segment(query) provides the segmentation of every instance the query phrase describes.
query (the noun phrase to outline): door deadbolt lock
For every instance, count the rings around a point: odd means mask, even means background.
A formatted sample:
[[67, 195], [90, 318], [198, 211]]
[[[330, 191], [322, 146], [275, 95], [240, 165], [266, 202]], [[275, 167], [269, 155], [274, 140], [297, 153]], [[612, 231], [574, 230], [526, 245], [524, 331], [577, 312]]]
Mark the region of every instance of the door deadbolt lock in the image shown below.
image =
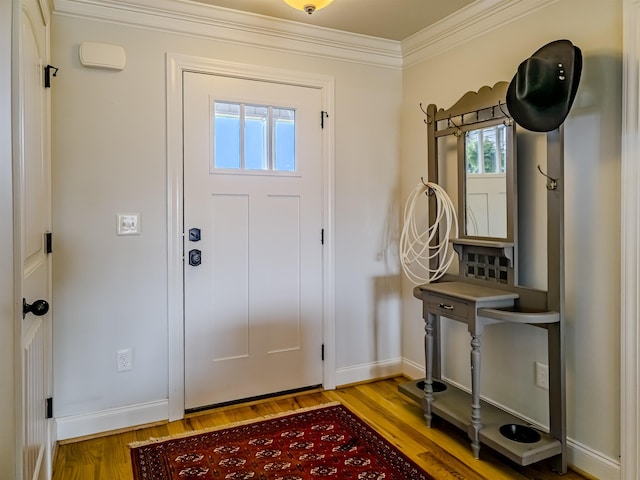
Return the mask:
[[197, 249], [193, 249], [189, 251], [189, 265], [194, 266], [199, 266], [201, 263], [201, 251]]
[[189, 231], [189, 241], [194, 242], [200, 241], [201, 239], [201, 230], [198, 228], [191, 228]]

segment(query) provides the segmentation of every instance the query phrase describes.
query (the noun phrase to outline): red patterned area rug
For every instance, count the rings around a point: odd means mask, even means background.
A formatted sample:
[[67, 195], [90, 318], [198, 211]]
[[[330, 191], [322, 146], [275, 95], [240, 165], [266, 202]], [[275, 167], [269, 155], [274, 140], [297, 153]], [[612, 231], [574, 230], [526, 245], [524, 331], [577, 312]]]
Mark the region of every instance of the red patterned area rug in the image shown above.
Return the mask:
[[313, 480], [319, 479], [352, 480], [435, 480], [343, 405], [331, 405], [296, 411], [285, 415], [207, 432], [174, 438], [150, 441], [144, 444], [132, 444], [131, 453], [135, 480], [181, 480], [185, 479], [214, 480]]

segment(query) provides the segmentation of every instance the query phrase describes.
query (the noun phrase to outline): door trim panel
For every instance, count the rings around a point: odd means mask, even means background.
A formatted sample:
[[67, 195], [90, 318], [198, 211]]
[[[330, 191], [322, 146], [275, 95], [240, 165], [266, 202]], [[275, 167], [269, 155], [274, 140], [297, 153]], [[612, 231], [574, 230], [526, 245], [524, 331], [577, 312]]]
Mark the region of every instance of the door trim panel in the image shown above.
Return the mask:
[[[167, 210], [168, 232], [168, 342], [169, 376], [168, 381], [169, 421], [182, 419], [185, 413], [184, 390], [184, 327], [183, 220], [183, 129], [182, 110], [183, 72], [188, 71], [317, 88], [322, 92], [322, 111], [334, 112], [334, 78], [330, 76], [276, 69], [222, 61], [193, 56], [167, 53], [166, 58], [167, 86], [167, 181], [168, 197]], [[323, 369], [323, 384], [325, 389], [335, 389], [335, 361], [334, 234], [334, 131], [332, 122], [325, 122], [322, 139], [322, 198], [324, 238], [323, 259], [323, 336], [325, 347]]]

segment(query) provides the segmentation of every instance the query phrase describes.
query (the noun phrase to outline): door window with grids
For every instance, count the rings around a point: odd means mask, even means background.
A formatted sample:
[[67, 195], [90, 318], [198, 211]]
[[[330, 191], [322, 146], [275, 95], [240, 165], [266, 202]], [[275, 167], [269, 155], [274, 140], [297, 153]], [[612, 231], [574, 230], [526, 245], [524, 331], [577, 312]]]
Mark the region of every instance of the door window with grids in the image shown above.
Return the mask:
[[497, 125], [491, 127], [469, 131], [465, 134], [466, 168], [468, 174], [504, 174], [506, 162], [506, 125]]
[[295, 109], [282, 107], [258, 105], [231, 102], [215, 101], [214, 106], [213, 139], [213, 169], [285, 172], [296, 172], [295, 137], [296, 128], [295, 121]]

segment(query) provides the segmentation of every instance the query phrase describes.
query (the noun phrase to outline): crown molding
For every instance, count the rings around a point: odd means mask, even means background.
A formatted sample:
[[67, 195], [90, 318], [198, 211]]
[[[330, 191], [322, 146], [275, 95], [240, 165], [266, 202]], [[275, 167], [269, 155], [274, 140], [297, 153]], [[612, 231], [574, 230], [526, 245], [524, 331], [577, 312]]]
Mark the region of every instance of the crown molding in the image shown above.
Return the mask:
[[182, 0], [53, 0], [55, 15], [99, 20], [174, 33], [192, 35], [236, 44], [285, 52], [399, 69], [403, 67], [400, 42], [321, 27]]
[[183, 0], [53, 0], [53, 11], [55, 15], [94, 19], [179, 34], [185, 34], [252, 47], [398, 69], [409, 67], [473, 39], [539, 9], [543, 8], [560, 0], [477, 0], [469, 6], [447, 17], [400, 42], [300, 23], [291, 21]]
[[462, 44], [544, 7], [560, 0], [478, 0], [469, 6], [407, 38], [402, 41], [403, 64], [405, 68], [415, 65], [443, 52]]

